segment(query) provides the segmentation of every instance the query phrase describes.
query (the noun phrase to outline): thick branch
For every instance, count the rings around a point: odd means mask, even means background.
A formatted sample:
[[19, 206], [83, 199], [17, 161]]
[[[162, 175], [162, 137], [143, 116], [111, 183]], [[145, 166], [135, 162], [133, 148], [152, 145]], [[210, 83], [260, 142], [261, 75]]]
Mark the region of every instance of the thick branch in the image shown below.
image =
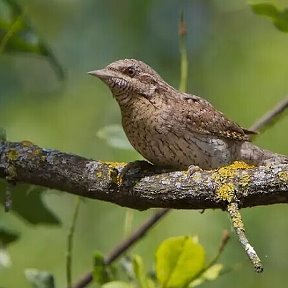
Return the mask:
[[183, 209], [198, 209], [217, 208], [226, 209], [231, 193], [235, 194], [240, 208], [254, 206], [288, 202], [288, 164], [276, 164], [269, 167], [258, 167], [250, 169], [245, 169], [239, 164], [212, 171], [195, 172], [189, 179], [185, 171], [170, 172], [156, 167], [145, 162], [140, 165], [129, 165], [122, 163], [113, 163], [89, 160], [79, 156], [63, 153], [53, 150], [42, 149], [29, 142], [12, 143], [14, 142], [1, 142], [0, 146], [0, 178], [7, 177], [16, 181], [39, 185], [90, 198], [111, 202], [119, 205], [141, 210], [156, 207]]

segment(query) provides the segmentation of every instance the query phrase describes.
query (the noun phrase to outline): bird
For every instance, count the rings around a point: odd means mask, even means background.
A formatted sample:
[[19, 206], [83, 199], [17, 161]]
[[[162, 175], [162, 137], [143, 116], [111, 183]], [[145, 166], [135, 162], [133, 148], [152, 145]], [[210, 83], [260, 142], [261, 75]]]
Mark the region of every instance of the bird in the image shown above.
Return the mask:
[[125, 133], [132, 146], [146, 159], [154, 165], [181, 170], [196, 167], [207, 170], [214, 169], [231, 164], [235, 161], [243, 161], [248, 164], [257, 166], [276, 161], [287, 161], [287, 157], [263, 149], [251, 143], [251, 136], [256, 133], [242, 127], [219, 111], [208, 101], [198, 96], [178, 91], [162, 79], [160, 75], [148, 65], [137, 59], [124, 59], [113, 62], [102, 69], [92, 71], [87, 73], [100, 79], [108, 86], [119, 105], [122, 117], [122, 125]]

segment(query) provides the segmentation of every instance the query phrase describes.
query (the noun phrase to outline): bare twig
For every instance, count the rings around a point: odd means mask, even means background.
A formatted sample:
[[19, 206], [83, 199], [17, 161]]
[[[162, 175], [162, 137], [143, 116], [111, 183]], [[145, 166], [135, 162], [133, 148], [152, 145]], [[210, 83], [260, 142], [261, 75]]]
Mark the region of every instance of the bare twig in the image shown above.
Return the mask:
[[[129, 248], [143, 237], [146, 233], [149, 230], [165, 215], [171, 210], [169, 209], [161, 209], [155, 213], [145, 222], [133, 233], [126, 239], [121, 243], [115, 246], [105, 258], [105, 264], [108, 265], [110, 264], [125, 252]], [[74, 288], [82, 288], [87, 286], [92, 280], [92, 272], [89, 272], [72, 287]]]
[[76, 225], [77, 217], [78, 217], [81, 200], [81, 198], [77, 196], [77, 200], [74, 211], [71, 224], [68, 235], [67, 240], [67, 245], [66, 264], [66, 270], [67, 286], [68, 288], [72, 287], [72, 258], [73, 242], [73, 238]]
[[210, 262], [205, 269], [206, 270], [214, 265], [219, 259], [223, 251], [227, 244], [230, 239], [230, 235], [228, 231], [226, 230], [224, 230], [221, 241], [218, 251], [216, 255]]
[[265, 114], [254, 123], [250, 128], [252, 131], [263, 130], [267, 127], [271, 125], [275, 120], [281, 114], [288, 108], [288, 96], [283, 99], [274, 107]]
[[227, 210], [231, 218], [233, 227], [237, 235], [239, 240], [243, 247], [246, 253], [254, 267], [256, 272], [258, 272], [258, 273], [263, 271], [263, 267], [261, 261], [253, 247], [250, 244], [245, 234], [245, 230], [241, 215], [239, 211], [238, 204], [235, 202], [230, 202], [232, 203], [228, 204]]

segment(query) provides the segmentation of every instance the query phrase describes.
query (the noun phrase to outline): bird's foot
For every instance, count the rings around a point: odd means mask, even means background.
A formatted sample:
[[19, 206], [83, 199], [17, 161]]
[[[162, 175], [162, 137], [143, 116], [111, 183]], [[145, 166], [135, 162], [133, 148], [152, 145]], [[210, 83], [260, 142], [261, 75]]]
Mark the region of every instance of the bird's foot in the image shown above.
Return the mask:
[[118, 175], [118, 178], [122, 184], [126, 177], [132, 176], [138, 174], [140, 171], [145, 170], [149, 168], [151, 168], [152, 164], [149, 163], [149, 162], [141, 160], [137, 160], [137, 161], [130, 162], [128, 163], [123, 167]]
[[195, 172], [201, 172], [204, 170], [202, 169], [198, 166], [194, 165], [190, 165], [188, 168], [187, 172], [187, 176], [188, 180]]

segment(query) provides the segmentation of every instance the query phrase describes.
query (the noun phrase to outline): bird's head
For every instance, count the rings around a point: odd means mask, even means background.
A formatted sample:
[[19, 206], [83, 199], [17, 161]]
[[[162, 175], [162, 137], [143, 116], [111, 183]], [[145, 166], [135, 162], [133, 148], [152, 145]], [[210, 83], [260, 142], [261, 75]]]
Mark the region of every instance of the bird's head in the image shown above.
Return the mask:
[[131, 98], [138, 97], [144, 97], [148, 99], [152, 99], [151, 98], [164, 81], [161, 78], [151, 67], [141, 61], [133, 59], [125, 59], [123, 60], [119, 60], [112, 63], [102, 69], [89, 72], [89, 74], [97, 77], [103, 81], [110, 89], [113, 94], [120, 105], [129, 102]]

